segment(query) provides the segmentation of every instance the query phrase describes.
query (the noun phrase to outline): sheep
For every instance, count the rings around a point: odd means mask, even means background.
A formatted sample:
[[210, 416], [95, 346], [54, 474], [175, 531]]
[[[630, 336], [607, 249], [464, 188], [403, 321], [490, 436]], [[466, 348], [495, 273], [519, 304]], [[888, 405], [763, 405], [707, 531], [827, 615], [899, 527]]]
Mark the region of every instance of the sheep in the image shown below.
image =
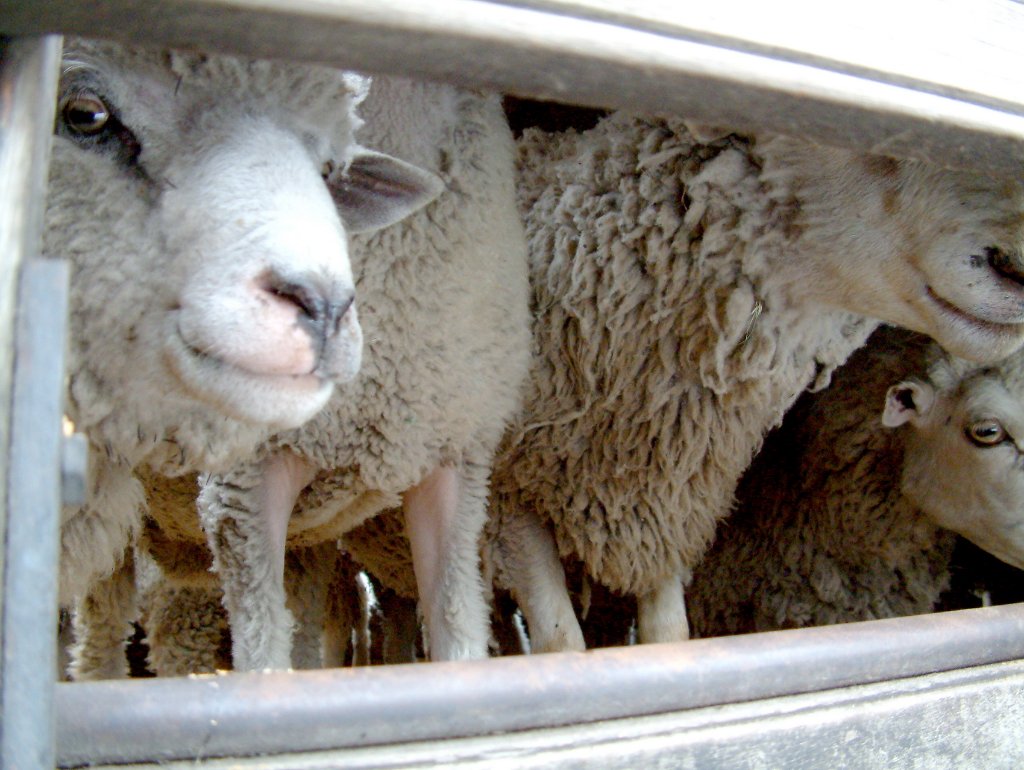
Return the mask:
[[[142, 626], [149, 651], [147, 666], [156, 676], [177, 676], [231, 669], [230, 638], [219, 579], [212, 570], [212, 556], [198, 522], [196, 507], [198, 488], [196, 473], [168, 478], [142, 467], [135, 472], [146, 493], [146, 516], [133, 545], [111, 577], [98, 581], [77, 605], [70, 670], [73, 679], [112, 678], [122, 674], [125, 661], [122, 642], [134, 622]], [[368, 642], [360, 622], [366, 614], [357, 590], [356, 566], [333, 544], [288, 549], [285, 572], [289, 609], [298, 617], [295, 668], [312, 668], [343, 664], [353, 632], [358, 636], [353, 649], [356, 664], [366, 661]], [[321, 636], [334, 633], [325, 651]]]
[[199, 500], [200, 515], [222, 584], [231, 625], [233, 664], [237, 670], [289, 667], [293, 619], [286, 606], [282, 582], [285, 547], [333, 541], [382, 510], [402, 506], [410, 535], [418, 594], [428, 632], [432, 660], [485, 657], [487, 648], [487, 612], [477, 555], [493, 453], [507, 423], [519, 407], [530, 356], [528, 290], [525, 238], [515, 204], [513, 144], [498, 98], [448, 86], [377, 77], [360, 111], [366, 122], [358, 138], [365, 144], [413, 162], [442, 176], [448, 189], [427, 208], [368, 240], [353, 239], [353, 255], [366, 345], [360, 377], [339, 387], [327, 408], [299, 429], [278, 433], [246, 461], [227, 471], [204, 475]]
[[72, 267], [69, 374], [66, 396], [68, 417], [88, 439], [90, 468], [86, 504], [63, 510], [59, 584], [61, 606], [70, 606], [114, 573], [142, 520], [145, 496], [134, 471], [143, 467], [168, 475], [228, 468], [275, 432], [299, 426], [324, 407], [337, 384], [356, 376], [362, 353], [362, 333], [356, 312], [347, 234], [383, 228], [439, 196], [443, 185], [436, 175], [356, 144], [357, 108], [369, 89], [366, 77], [318, 67], [136, 48], [72, 39], [65, 50], [45, 214], [43, 257], [69, 259]]
[[[349, 659], [355, 666], [368, 664], [369, 646], [366, 599], [360, 590], [354, 566], [337, 548], [325, 547], [291, 549], [288, 553], [284, 579], [288, 590], [288, 607], [297, 619], [293, 664], [298, 670], [341, 666]], [[140, 582], [139, 618], [149, 650], [148, 666], [158, 677], [231, 670], [231, 640], [221, 587], [212, 573], [207, 572], [205, 581], [197, 573], [182, 581], [181, 573], [169, 574], [155, 561]], [[96, 617], [93, 624], [102, 626], [101, 619]]]
[[[736, 484], [769, 430], [804, 389], [825, 387], [833, 372], [882, 320], [932, 335], [953, 352], [969, 358], [995, 360], [1019, 347], [1024, 333], [1024, 189], [1019, 182], [841, 150], [781, 136], [747, 137], [687, 126], [683, 119], [614, 113], [589, 130], [552, 135], [526, 130], [519, 146], [519, 201], [527, 224], [536, 352], [522, 411], [497, 454], [492, 479], [492, 515], [513, 543], [501, 550], [518, 556], [501, 577], [522, 607], [534, 649], [580, 649], [584, 643], [553, 548], [515, 545], [517, 519], [532, 519], [552, 528], [559, 557], [582, 561], [590, 578], [617, 593], [637, 596], [641, 642], [682, 640], [688, 637], [682, 583], [701, 558], [732, 501]], [[535, 521], [526, 527], [531, 542], [541, 529]]]
[[988, 367], [951, 357], [925, 338], [895, 329], [882, 329], [840, 369], [829, 389], [803, 397], [769, 438], [739, 485], [736, 510], [695, 572], [687, 601], [694, 633], [707, 636], [900, 616], [933, 611], [948, 583], [956, 531], [1018, 568], [1024, 566], [1024, 539], [1019, 532], [1024, 516], [1024, 479], [1019, 473], [1024, 449], [1024, 354], [1019, 353]]

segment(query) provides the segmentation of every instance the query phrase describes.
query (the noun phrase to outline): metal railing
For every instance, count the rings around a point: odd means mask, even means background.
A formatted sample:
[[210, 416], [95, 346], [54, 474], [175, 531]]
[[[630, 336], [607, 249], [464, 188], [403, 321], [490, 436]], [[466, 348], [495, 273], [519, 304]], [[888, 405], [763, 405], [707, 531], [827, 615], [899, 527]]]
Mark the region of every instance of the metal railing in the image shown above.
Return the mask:
[[42, 188], [53, 108], [57, 41], [42, 34], [65, 33], [323, 62], [349, 68], [424, 77], [589, 105], [678, 112], [703, 122], [794, 133], [837, 145], [1016, 175], [1024, 171], [1024, 4], [995, 0], [916, 0], [829, 5], [834, 30], [807, 24], [807, 3], [722, 0], [711, 10], [655, 0], [435, 0], [166, 0], [0, 0], [0, 34], [7, 35], [0, 61], [0, 350], [0, 390], [9, 406], [0, 419], [3, 557], [2, 758], [4, 768], [181, 762], [220, 756], [230, 767], [577, 766], [590, 763], [611, 767], [714, 761], [732, 766], [884, 766], [905, 758], [951, 758], [955, 767], [1015, 767], [1024, 762], [1024, 608], [1018, 606], [657, 646], [452, 664], [53, 686], [53, 566], [59, 498], [59, 422], [65, 277], [35, 270]]

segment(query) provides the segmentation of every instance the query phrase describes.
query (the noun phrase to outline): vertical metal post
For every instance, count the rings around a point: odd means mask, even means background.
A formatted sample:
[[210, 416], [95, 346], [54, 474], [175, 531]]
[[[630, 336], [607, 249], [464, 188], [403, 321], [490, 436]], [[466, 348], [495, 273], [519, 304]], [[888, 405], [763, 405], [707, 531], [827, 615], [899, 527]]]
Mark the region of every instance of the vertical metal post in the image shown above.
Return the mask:
[[39, 254], [45, 187], [58, 80], [61, 39], [52, 37], [0, 40], [0, 405], [0, 530], [4, 536], [0, 567], [3, 604], [0, 623], [0, 765], [7, 770], [54, 767], [53, 699], [56, 620], [56, 573], [60, 502], [60, 452], [68, 273], [66, 264], [33, 260]]

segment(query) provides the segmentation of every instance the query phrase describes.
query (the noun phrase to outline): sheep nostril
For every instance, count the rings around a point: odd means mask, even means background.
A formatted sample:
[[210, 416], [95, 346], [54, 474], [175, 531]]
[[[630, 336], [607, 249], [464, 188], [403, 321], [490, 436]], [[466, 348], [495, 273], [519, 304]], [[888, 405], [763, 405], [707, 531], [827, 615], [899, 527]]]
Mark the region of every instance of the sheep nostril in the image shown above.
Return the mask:
[[270, 293], [298, 307], [307, 319], [318, 325], [322, 323], [323, 318], [326, 314], [328, 304], [323, 295], [311, 286], [295, 282], [282, 280], [271, 283], [268, 289]]
[[329, 326], [331, 335], [340, 333], [342, 323], [355, 302], [355, 294], [351, 292], [338, 301], [330, 304], [329, 313]]
[[987, 247], [984, 251], [984, 255], [992, 269], [1002, 276], [1019, 284], [1024, 284], [1024, 264], [1019, 254], [1011, 254], [998, 247]]
[[329, 283], [311, 278], [309, 280], [297, 279], [293, 276], [286, 278], [271, 274], [264, 277], [263, 286], [264, 291], [293, 306], [299, 311], [298, 322], [314, 340], [319, 340], [321, 345], [328, 338], [338, 334], [355, 300], [355, 293], [351, 288], [345, 289], [332, 288]]

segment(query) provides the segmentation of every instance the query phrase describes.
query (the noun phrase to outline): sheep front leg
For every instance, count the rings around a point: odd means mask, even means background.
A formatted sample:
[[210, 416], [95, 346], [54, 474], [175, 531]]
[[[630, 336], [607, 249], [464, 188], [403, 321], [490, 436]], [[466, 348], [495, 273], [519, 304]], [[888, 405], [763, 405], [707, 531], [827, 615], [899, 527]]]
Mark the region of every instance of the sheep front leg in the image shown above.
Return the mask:
[[342, 554], [333, 540], [319, 545], [298, 549], [290, 549], [286, 556], [286, 586], [289, 608], [296, 620], [296, 627], [292, 648], [293, 667], [297, 669], [316, 669], [324, 667], [324, 639], [325, 629], [330, 619], [331, 594], [339, 590], [345, 590], [351, 595], [357, 593], [353, 578], [352, 585], [342, 586], [335, 582], [336, 575], [342, 568]]
[[487, 468], [479, 466], [464, 466], [462, 474], [452, 468], [442, 466], [430, 473], [416, 486], [405, 493], [403, 504], [417, 586], [426, 623], [431, 660], [475, 659], [487, 657], [488, 616], [479, 565], [479, 538], [486, 515]]
[[287, 607], [284, 586], [285, 543], [288, 522], [299, 493], [314, 478], [315, 470], [309, 463], [293, 454], [284, 452], [268, 456], [261, 462], [241, 467], [224, 476], [211, 476], [205, 482], [199, 497], [200, 518], [214, 556], [214, 568], [220, 577], [232, 636], [232, 659], [235, 670], [285, 669], [291, 666], [293, 619]]
[[340, 667], [346, 665], [346, 659], [350, 659], [352, 666], [364, 666], [370, 664], [369, 615], [371, 601], [359, 578], [359, 568], [346, 553], [339, 552], [328, 587], [326, 613], [323, 634], [323, 663], [325, 667]]
[[638, 635], [640, 643], [652, 643], [686, 641], [689, 637], [689, 632], [684, 599], [684, 578], [679, 575], [671, 575], [659, 583], [653, 590], [638, 597]]
[[93, 584], [86, 595], [77, 601], [72, 615], [73, 645], [70, 651], [70, 662], [67, 672], [73, 681], [85, 681], [124, 678], [128, 677], [128, 661], [126, 655], [126, 644], [133, 632], [132, 623], [137, 614], [137, 604], [134, 561], [131, 549], [127, 550], [120, 566], [110, 575]]

